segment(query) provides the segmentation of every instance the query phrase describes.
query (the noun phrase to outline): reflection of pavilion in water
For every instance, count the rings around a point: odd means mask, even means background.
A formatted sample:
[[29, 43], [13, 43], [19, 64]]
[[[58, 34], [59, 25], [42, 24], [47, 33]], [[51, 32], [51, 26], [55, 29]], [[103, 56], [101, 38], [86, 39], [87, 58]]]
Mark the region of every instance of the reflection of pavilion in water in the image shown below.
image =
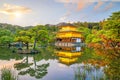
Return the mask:
[[78, 58], [81, 54], [80, 50], [81, 52], [81, 47], [61, 47], [57, 48], [58, 50], [56, 52], [56, 54], [59, 58], [59, 62], [69, 65], [77, 62]]

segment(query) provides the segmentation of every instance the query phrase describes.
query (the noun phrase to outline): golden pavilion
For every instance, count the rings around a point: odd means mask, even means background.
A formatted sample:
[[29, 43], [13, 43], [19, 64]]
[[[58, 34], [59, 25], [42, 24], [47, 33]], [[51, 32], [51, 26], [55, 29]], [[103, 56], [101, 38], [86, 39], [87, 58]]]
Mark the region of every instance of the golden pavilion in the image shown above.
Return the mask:
[[81, 32], [77, 31], [77, 26], [75, 26], [71, 24], [65, 24], [61, 26], [59, 26], [59, 30], [56, 35], [56, 41], [55, 45], [58, 46], [73, 46], [77, 43], [81, 43], [82, 41], [82, 37]]

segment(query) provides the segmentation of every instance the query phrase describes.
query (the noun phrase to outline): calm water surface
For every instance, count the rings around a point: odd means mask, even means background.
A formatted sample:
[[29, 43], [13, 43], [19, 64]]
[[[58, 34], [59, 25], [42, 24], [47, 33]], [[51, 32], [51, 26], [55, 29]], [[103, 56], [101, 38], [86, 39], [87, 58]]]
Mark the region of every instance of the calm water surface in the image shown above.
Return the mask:
[[[14, 74], [18, 74], [18, 79], [21, 80], [103, 80], [103, 79], [105, 76], [104, 68], [106, 67], [105, 63], [103, 66], [103, 62], [99, 61], [100, 60], [97, 56], [93, 57], [92, 50], [88, 49], [81, 50], [83, 49], [81, 48], [74, 48], [73, 53], [76, 51], [81, 53], [81, 56], [77, 56], [78, 59], [75, 61], [71, 63], [62, 63], [59, 59], [60, 57], [56, 55], [56, 49], [52, 47], [49, 47], [45, 48], [41, 48], [39, 54], [31, 55], [30, 54], [28, 55], [21, 54], [17, 55], [16, 53], [10, 53], [18, 56], [12, 57], [12, 58], [8, 60], [0, 59], [0, 67], [1, 69], [3, 65], [6, 66], [11, 67], [11, 69], [13, 69]], [[64, 50], [59, 49], [58, 51], [65, 51], [65, 50], [63, 47]], [[70, 52], [70, 50], [67, 50], [67, 52]], [[16, 59], [19, 57], [21, 57], [20, 59]], [[92, 54], [92, 58], [91, 56]]]

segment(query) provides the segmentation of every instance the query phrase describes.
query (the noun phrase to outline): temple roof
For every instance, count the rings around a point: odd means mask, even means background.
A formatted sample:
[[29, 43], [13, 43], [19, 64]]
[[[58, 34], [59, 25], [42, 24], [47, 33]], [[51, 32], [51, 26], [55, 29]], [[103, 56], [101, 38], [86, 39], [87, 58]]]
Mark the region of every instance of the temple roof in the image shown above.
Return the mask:
[[60, 31], [57, 33], [67, 33], [71, 32], [76, 33], [81, 33], [83, 32], [75, 31]]

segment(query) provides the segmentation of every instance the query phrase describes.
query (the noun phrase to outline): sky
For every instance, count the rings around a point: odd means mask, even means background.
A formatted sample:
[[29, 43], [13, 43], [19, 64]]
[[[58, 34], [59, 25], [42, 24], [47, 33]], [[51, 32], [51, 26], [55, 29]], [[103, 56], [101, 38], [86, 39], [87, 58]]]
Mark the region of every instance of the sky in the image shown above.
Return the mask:
[[32, 26], [40, 24], [42, 25], [47, 24], [57, 24], [61, 22], [79, 22], [77, 21], [84, 22], [98, 22], [103, 20], [109, 17], [113, 12], [120, 11], [120, 0], [0, 0], [0, 23], [6, 23], [15, 25], [19, 25], [24, 27], [25, 26]]

